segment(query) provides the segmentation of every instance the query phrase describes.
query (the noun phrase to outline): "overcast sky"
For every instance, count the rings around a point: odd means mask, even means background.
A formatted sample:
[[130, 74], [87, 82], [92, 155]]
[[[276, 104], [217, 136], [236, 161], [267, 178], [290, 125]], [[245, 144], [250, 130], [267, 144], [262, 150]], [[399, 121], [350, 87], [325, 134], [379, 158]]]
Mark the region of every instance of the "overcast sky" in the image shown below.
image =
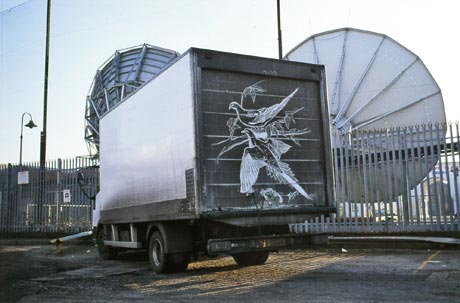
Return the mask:
[[[97, 68], [118, 49], [148, 43], [183, 53], [190, 47], [198, 47], [266, 57], [277, 58], [276, 0], [137, 0], [123, 1], [107, 0], [103, 1], [89, 0], [52, 0], [48, 113], [48, 124], [47, 159], [73, 157], [88, 154], [84, 140], [84, 119], [85, 99]], [[442, 89], [448, 120], [458, 120], [460, 116], [460, 94], [459, 90], [460, 52], [459, 31], [460, 27], [459, 2], [446, 0], [432, 1], [415, 0], [359, 1], [323, 0], [319, 1], [281, 0], [283, 49], [285, 53], [312, 34], [343, 27], [352, 27], [386, 34], [406, 47], [420, 57]], [[46, 19], [46, 0], [0, 0], [0, 163], [18, 162], [21, 114], [25, 112], [30, 112], [39, 128], [24, 130], [24, 144], [23, 161], [39, 161], [39, 135], [42, 127], [44, 62]]]

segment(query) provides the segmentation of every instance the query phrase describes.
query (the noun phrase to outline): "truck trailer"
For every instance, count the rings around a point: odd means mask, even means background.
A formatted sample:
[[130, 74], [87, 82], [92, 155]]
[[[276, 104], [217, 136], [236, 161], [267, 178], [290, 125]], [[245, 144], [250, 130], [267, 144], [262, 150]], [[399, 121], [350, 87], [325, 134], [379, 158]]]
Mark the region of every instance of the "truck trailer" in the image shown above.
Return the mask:
[[152, 79], [100, 118], [100, 190], [97, 195], [93, 221], [99, 253], [104, 258], [113, 258], [123, 249], [147, 249], [153, 270], [157, 273], [184, 271], [190, 262], [204, 256], [228, 254], [240, 265], [262, 265], [268, 258], [270, 252], [282, 249], [305, 247], [312, 242], [309, 237], [289, 233], [288, 225], [335, 212], [327, 97], [324, 66], [192, 48], [172, 62]]

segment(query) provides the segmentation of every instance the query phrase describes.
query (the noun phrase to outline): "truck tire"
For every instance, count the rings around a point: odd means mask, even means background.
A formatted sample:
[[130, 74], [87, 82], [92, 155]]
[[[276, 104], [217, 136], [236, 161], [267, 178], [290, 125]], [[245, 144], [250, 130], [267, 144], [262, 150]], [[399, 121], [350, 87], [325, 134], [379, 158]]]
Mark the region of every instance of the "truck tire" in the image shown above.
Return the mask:
[[185, 271], [189, 263], [189, 255], [184, 253], [180, 253], [168, 254], [165, 253], [165, 243], [162, 236], [159, 232], [154, 232], [151, 236], [149, 242], [149, 257], [151, 266], [154, 272], [158, 274], [176, 272], [180, 272]]
[[236, 263], [241, 266], [261, 265], [265, 263], [267, 260], [269, 256], [270, 252], [266, 251], [261, 251], [263, 252], [248, 252], [233, 254], [232, 256]]
[[180, 272], [184, 272], [187, 268], [190, 261], [190, 257], [189, 254], [185, 253], [173, 253], [175, 254], [171, 254], [167, 255], [167, 259], [169, 263], [169, 272], [176, 272], [174, 273]]
[[99, 255], [102, 259], [107, 260], [115, 259], [116, 258], [118, 254], [118, 250], [115, 248], [109, 246], [105, 246], [103, 242], [106, 238], [103, 226], [102, 228], [98, 228], [98, 230], [96, 238], [96, 242], [98, 250]]

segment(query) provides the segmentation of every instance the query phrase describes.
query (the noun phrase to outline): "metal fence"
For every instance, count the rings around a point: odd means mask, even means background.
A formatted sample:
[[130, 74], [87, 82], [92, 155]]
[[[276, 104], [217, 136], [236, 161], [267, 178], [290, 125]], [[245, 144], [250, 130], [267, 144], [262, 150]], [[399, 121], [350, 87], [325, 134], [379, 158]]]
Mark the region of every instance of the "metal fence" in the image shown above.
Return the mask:
[[303, 223], [290, 225], [291, 231], [313, 233], [330, 232], [334, 233], [411, 232], [427, 232], [460, 231], [460, 224], [458, 217], [460, 189], [458, 144], [459, 140], [459, 122], [444, 124], [435, 124], [387, 129], [379, 131], [360, 131], [347, 134], [335, 135], [336, 144], [340, 148], [335, 148], [333, 155], [335, 177], [337, 213], [328, 218], [322, 217]]
[[89, 196], [95, 195], [98, 185], [98, 171], [90, 159], [84, 158], [57, 160], [47, 162], [44, 169], [40, 169], [39, 163], [28, 163], [21, 165], [0, 165], [0, 232], [5, 233], [37, 232], [64, 233], [75, 233], [87, 230], [91, 228], [93, 201], [82, 192], [78, 184], [78, 172], [82, 172]]
[[[460, 231], [460, 222], [457, 217], [460, 206], [460, 197], [459, 156], [458, 149], [460, 124], [456, 122], [447, 124], [435, 124], [388, 129], [369, 132], [363, 131], [344, 134], [333, 134], [334, 146], [333, 157], [337, 213], [328, 218], [320, 217], [308, 222], [290, 225], [292, 231], [297, 232], [319, 233], [323, 232], [342, 233], [356, 232], [363, 233], [386, 232], [439, 232]], [[0, 165], [0, 232], [48, 232], [77, 233], [91, 228], [93, 201], [82, 192], [78, 184], [78, 172], [82, 172], [85, 178], [86, 190], [91, 197], [98, 191], [98, 169], [90, 159], [83, 158], [64, 160], [58, 160], [47, 162], [45, 171], [40, 168], [38, 163], [29, 163], [22, 165]]]

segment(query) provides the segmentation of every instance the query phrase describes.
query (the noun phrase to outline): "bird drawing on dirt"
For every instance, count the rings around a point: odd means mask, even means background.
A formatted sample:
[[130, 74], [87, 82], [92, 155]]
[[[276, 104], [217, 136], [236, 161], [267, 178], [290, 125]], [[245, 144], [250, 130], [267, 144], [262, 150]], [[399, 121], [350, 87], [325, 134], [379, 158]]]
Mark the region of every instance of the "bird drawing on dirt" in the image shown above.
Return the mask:
[[[245, 145], [241, 161], [240, 172], [240, 192], [246, 194], [254, 193], [254, 186], [258, 178], [261, 169], [265, 168], [266, 174], [275, 181], [289, 186], [308, 200], [312, 200], [311, 196], [302, 188], [289, 165], [281, 160], [282, 156], [292, 147], [283, 141], [291, 141], [300, 146], [299, 137], [310, 132], [308, 129], [298, 129], [290, 127], [295, 123], [294, 115], [303, 108], [284, 112], [284, 117], [279, 116], [288, 103], [293, 99], [300, 88], [297, 88], [280, 102], [268, 107], [264, 107], [257, 109], [248, 109], [243, 106], [243, 101], [248, 95], [255, 104], [257, 95], [267, 91], [258, 85], [266, 80], [263, 80], [245, 88], [242, 93], [240, 102], [231, 102], [228, 109], [235, 112], [236, 116], [229, 119], [227, 123], [229, 134], [228, 138], [212, 145], [226, 144], [219, 153], [217, 160], [224, 154], [238, 146]], [[283, 202], [281, 195], [271, 188], [259, 191], [268, 204], [277, 206]]]
[[266, 144], [254, 144], [254, 138], [250, 134], [251, 130], [245, 130], [241, 131], [248, 137], [248, 145], [244, 150], [240, 169], [241, 193], [254, 193], [253, 185], [256, 183], [261, 167], [265, 167], [267, 171], [268, 176], [281, 183], [291, 186], [306, 198], [312, 200], [312, 199], [298, 183], [298, 181], [288, 164], [282, 161], [280, 156], [289, 150], [290, 146], [279, 140], [270, 138]]

